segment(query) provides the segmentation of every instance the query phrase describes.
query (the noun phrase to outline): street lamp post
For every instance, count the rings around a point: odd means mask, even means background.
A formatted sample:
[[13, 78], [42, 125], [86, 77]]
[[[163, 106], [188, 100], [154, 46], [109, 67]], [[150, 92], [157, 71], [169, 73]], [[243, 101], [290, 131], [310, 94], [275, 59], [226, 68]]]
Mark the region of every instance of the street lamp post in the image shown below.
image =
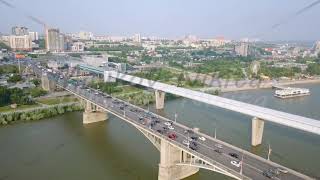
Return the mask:
[[267, 158], [269, 162], [270, 160], [270, 158], [272, 150], [270, 145], [269, 143], [268, 153], [268, 157]]
[[175, 113], [175, 122], [177, 122], [177, 113]]
[[240, 173], [242, 176], [243, 166], [243, 152], [242, 154], [242, 158], [240, 162], [241, 163], [240, 165], [241, 169], [240, 167]]
[[189, 143], [190, 145], [189, 138], [189, 131], [187, 134], [187, 144], [189, 150]]

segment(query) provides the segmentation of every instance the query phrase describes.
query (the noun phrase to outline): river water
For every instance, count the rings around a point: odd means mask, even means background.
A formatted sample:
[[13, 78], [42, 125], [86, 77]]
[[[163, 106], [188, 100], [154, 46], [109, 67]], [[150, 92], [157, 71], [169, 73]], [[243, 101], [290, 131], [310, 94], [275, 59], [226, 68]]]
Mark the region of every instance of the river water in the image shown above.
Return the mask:
[[[90, 179], [101, 180], [125, 179], [132, 180], [148, 180], [157, 179], [159, 158], [159, 152], [137, 130], [119, 119], [110, 115], [107, 121], [84, 126], [82, 122], [82, 112], [75, 112], [56, 117], [35, 122], [21, 123], [0, 128], [0, 180], [41, 180], [45, 179], [60, 180], [86, 180]], [[177, 99], [166, 102], [165, 109], [159, 113], [173, 119], [175, 113], [179, 114], [177, 121], [191, 127], [198, 127], [202, 131], [213, 136], [215, 128], [218, 138], [266, 158], [267, 150], [270, 143], [272, 150], [271, 160], [315, 177], [320, 177], [320, 137], [293, 129], [269, 123], [266, 123], [262, 145], [256, 148], [251, 148], [250, 143], [251, 122], [250, 117], [186, 99]], [[268, 107], [320, 120], [320, 85], [303, 85], [310, 89], [313, 95], [305, 97], [284, 100], [273, 98], [273, 90], [269, 89], [226, 93], [222, 96]], [[204, 170], [186, 179], [188, 180], [231, 179], [222, 175]]]

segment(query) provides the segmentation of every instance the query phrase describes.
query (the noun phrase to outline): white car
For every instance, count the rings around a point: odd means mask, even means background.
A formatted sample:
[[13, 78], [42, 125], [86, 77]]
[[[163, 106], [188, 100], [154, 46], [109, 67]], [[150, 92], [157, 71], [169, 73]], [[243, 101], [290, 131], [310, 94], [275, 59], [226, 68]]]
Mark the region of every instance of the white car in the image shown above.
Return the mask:
[[167, 127], [171, 130], [174, 130], [174, 127], [170, 125], [170, 126]]
[[242, 162], [232, 161], [231, 160], [231, 164], [237, 167], [240, 167], [241, 163]]
[[277, 170], [281, 172], [286, 174], [287, 172], [288, 174], [288, 170], [284, 169], [285, 168], [278, 167]]
[[220, 144], [216, 144], [215, 146], [221, 149], [224, 147]]
[[171, 126], [171, 124], [172, 123], [168, 122], [163, 123], [167, 126]]
[[186, 145], [190, 145], [189, 141], [185, 140], [184, 139], [182, 143]]
[[199, 138], [201, 141], [205, 141], [207, 139], [203, 137], [199, 137]]

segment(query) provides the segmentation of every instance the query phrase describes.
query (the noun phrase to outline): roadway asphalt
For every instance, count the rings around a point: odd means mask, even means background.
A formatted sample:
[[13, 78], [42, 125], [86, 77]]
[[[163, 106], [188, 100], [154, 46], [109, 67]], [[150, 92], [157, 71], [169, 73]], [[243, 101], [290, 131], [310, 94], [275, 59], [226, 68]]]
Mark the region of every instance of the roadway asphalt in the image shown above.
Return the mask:
[[[189, 136], [202, 137], [202, 136], [206, 137], [206, 141], [199, 140], [195, 141], [197, 144], [197, 149], [194, 151], [221, 164], [226, 167], [240, 173], [240, 167], [231, 164], [231, 161], [235, 161], [240, 162], [243, 155], [243, 167], [242, 171], [243, 175], [253, 179], [271, 179], [263, 176], [263, 171], [266, 171], [272, 168], [281, 167], [281, 166], [263, 159], [262, 158], [221, 141], [198, 132], [193, 131], [193, 133], [185, 133], [186, 130], [191, 130], [190, 128], [186, 127], [181, 124], [173, 122], [172, 126], [174, 129], [168, 131], [160, 134], [166, 135], [174, 133], [178, 136], [174, 141], [187, 149], [189, 147], [183, 143]], [[152, 130], [154, 134], [160, 135], [156, 130], [163, 130], [163, 127], [168, 127], [164, 123], [169, 121], [165, 118], [135, 106], [112, 97], [109, 97], [105, 94], [96, 90], [90, 89], [82, 84], [78, 85], [68, 84], [66, 79], [60, 78], [58, 74], [47, 72], [48, 76], [55, 79], [61, 85], [66, 89], [74, 93], [94, 102], [98, 105], [116, 114], [124, 119], [132, 119], [139, 126], [143, 126]], [[273, 178], [274, 179], [291, 180], [308, 179], [308, 177], [288, 169], [289, 173], [281, 173]], [[229, 153], [235, 153], [239, 155], [239, 159], [230, 156]], [[155, 121], [156, 119], [160, 122], [151, 127], [151, 123]], [[220, 149], [223, 153], [218, 153], [213, 150]], [[217, 144], [222, 145], [222, 148], [217, 148]], [[144, 120], [139, 120], [139, 117], [144, 117]], [[38, 73], [42, 69], [37, 69]], [[114, 103], [117, 101], [121, 103]], [[150, 118], [153, 116], [156, 118]]]

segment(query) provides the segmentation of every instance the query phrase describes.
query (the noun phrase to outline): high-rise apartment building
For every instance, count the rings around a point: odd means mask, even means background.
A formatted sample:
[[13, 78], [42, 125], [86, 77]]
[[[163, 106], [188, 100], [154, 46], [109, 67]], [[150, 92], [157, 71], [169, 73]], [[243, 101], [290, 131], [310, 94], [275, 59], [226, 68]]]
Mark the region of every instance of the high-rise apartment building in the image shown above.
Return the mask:
[[316, 55], [320, 54], [320, 41], [319, 41], [315, 43], [314, 47], [314, 51], [315, 55]]
[[21, 50], [22, 51], [31, 51], [32, 49], [32, 42], [29, 35], [18, 36], [12, 35], [10, 36], [9, 37], [9, 44], [12, 50], [15, 51]]
[[83, 31], [79, 32], [79, 33], [78, 37], [79, 35], [79, 39], [84, 40], [89, 40], [93, 39], [93, 33], [92, 32], [88, 32]]
[[28, 28], [26, 27], [22, 27], [16, 26], [12, 28], [12, 35], [18, 36], [29, 35]]
[[37, 41], [39, 39], [38, 32], [29, 32], [29, 35], [32, 41]]
[[58, 29], [50, 28], [52, 29], [47, 29], [46, 36], [46, 47], [47, 51], [56, 52], [63, 51], [64, 49], [64, 35], [60, 33], [59, 29]]
[[135, 34], [132, 39], [133, 39], [134, 42], [140, 43], [141, 41], [141, 35], [139, 34]]
[[250, 54], [248, 53], [249, 51], [249, 44], [245, 42], [241, 42], [240, 45], [236, 45], [235, 48], [235, 50], [236, 54], [244, 57], [246, 57]]

